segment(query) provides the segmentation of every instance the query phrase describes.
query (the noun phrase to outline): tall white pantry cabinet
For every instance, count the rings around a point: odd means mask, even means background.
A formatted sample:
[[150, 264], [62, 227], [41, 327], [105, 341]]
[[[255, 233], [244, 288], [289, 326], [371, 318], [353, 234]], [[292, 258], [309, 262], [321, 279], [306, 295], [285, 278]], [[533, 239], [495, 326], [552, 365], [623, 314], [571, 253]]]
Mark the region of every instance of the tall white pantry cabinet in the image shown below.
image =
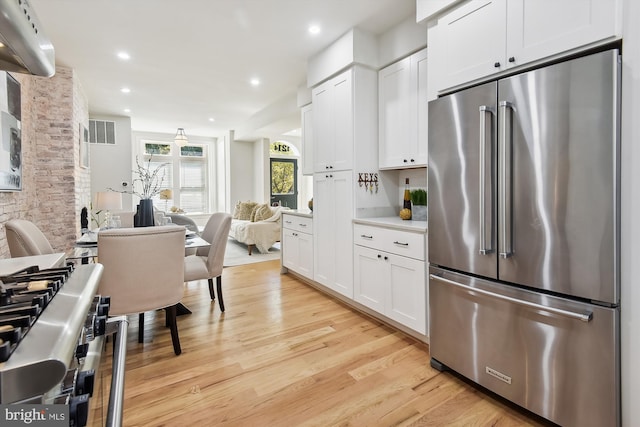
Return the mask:
[[[313, 124], [314, 202], [313, 220], [314, 260], [314, 280], [332, 290], [353, 299], [353, 231], [352, 220], [358, 207], [355, 177], [357, 172], [370, 172], [377, 169], [377, 71], [363, 66], [355, 65], [312, 88]], [[379, 196], [371, 195], [367, 202]]]

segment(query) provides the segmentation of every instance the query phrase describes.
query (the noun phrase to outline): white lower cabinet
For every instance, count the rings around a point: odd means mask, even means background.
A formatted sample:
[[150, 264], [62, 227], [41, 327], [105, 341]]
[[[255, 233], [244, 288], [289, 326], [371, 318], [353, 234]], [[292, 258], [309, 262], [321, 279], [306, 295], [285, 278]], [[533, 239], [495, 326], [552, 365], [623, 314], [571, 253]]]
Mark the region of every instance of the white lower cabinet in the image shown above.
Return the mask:
[[386, 229], [380, 227], [360, 225], [356, 224], [354, 228], [354, 300], [363, 305], [423, 335], [427, 335], [427, 313], [426, 266], [425, 253], [426, 241], [425, 234]]
[[313, 247], [312, 218], [304, 217], [288, 214], [282, 214], [282, 265], [287, 268], [307, 278], [313, 280], [313, 266], [314, 262], [313, 255]]

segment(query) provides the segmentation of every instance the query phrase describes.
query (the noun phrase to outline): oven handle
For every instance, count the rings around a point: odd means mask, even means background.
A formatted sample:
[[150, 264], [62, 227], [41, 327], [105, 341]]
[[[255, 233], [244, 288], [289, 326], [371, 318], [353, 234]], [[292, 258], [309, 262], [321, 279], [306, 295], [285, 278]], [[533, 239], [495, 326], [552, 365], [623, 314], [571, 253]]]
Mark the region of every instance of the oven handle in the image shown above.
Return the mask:
[[124, 379], [126, 360], [126, 349], [128, 321], [125, 315], [118, 317], [110, 318], [107, 323], [107, 334], [113, 333], [114, 348], [111, 387], [105, 426], [108, 427], [122, 427], [124, 392]]
[[471, 287], [430, 273], [430, 278], [455, 286], [469, 293], [475, 293], [499, 300], [505, 301], [530, 308], [537, 310], [540, 310], [576, 320], [579, 320], [583, 322], [588, 322], [592, 320], [593, 314], [592, 312], [586, 313], [576, 313], [571, 311], [560, 309], [526, 301], [477, 288]]

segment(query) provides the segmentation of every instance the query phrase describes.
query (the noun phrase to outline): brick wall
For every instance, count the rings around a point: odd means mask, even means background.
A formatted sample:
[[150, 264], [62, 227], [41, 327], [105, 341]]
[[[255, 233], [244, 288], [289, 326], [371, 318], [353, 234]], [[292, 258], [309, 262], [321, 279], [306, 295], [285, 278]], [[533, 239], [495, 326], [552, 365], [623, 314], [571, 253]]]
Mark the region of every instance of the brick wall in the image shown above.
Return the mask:
[[[26, 219], [34, 222], [45, 234], [56, 251], [65, 252], [71, 249], [79, 233], [79, 214], [82, 206], [88, 206], [90, 199], [90, 170], [81, 168], [79, 158], [80, 136], [80, 124], [88, 127], [88, 102], [73, 70], [65, 67], [57, 67], [55, 77], [47, 78], [11, 73], [21, 84], [22, 118], [22, 143], [23, 189], [19, 192], [0, 193], [0, 224], [14, 218]], [[10, 257], [3, 227], [0, 236], [0, 259]]]

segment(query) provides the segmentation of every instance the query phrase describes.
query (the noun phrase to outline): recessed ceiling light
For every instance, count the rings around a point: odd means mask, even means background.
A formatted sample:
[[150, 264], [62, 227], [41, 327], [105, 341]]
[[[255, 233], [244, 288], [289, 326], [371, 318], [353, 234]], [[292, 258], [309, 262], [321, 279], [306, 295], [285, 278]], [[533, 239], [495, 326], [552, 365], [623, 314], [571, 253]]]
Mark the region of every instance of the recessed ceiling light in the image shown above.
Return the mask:
[[128, 60], [130, 59], [130, 55], [126, 52], [122, 51], [117, 53], [118, 58], [122, 59], [123, 60]]
[[320, 26], [316, 25], [310, 25], [308, 29], [309, 33], [313, 35], [319, 34], [321, 30]]
[[211, 122], [215, 122], [215, 119], [213, 118], [209, 118], [208, 121]]
[[122, 93], [130, 93], [131, 90], [129, 88], [125, 87], [124, 86], [121, 90]]
[[129, 108], [125, 108], [124, 111], [126, 113], [130, 113], [131, 111], [131, 109]]
[[256, 86], [260, 85], [260, 80], [256, 78], [254, 78], [250, 80], [250, 82], [252, 86]]

